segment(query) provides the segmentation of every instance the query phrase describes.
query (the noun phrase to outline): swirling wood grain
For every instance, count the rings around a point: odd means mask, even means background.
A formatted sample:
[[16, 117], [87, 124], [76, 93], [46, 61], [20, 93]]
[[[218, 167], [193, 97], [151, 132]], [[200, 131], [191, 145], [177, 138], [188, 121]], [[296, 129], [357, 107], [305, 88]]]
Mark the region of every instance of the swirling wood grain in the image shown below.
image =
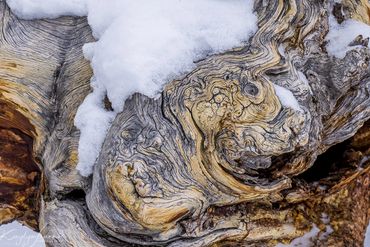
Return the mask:
[[[254, 5], [258, 20], [258, 30], [245, 45], [221, 54], [214, 54], [197, 63], [196, 69], [166, 85], [160, 97], [154, 100], [137, 93], [126, 101], [123, 111], [117, 115], [108, 133], [95, 167], [93, 177], [83, 178], [76, 171], [79, 131], [72, 125], [76, 110], [90, 90], [91, 69], [82, 54], [82, 45], [93, 40], [86, 18], [65, 17], [54, 20], [23, 21], [17, 18], [10, 12], [4, 1], [0, 1], [1, 28], [0, 39], [0, 144], [17, 140], [20, 147], [26, 143], [14, 133], [30, 139], [32, 144], [30, 158], [41, 173], [37, 180], [41, 186], [31, 187], [31, 193], [20, 195], [40, 204], [39, 228], [50, 246], [236, 246], [273, 246], [279, 241], [287, 242], [306, 233], [316, 224], [323, 234], [326, 223], [320, 217], [325, 212], [330, 218], [334, 232], [324, 238], [318, 238], [314, 244], [318, 246], [336, 244], [346, 246], [350, 243], [360, 244], [369, 216], [369, 162], [368, 128], [362, 126], [370, 117], [370, 91], [369, 48], [363, 46], [351, 51], [342, 59], [331, 57], [325, 52], [325, 36], [328, 31], [328, 17], [331, 12], [339, 22], [349, 18], [368, 23], [369, 2], [360, 0], [326, 1], [292, 0], [256, 0]], [[38, 207], [27, 206], [23, 211], [7, 203], [1, 203], [0, 222], [23, 218], [26, 211], [37, 214]], [[299, 109], [284, 104], [275, 89], [282, 87], [292, 92], [299, 105]], [[7, 180], [29, 187], [31, 180], [23, 170], [15, 180], [9, 175]], [[25, 218], [24, 222], [37, 228], [34, 214], [33, 221]], [[336, 149], [341, 151], [335, 159], [331, 155]], [[6, 171], [0, 160], [0, 175]], [[348, 160], [348, 165], [340, 163], [340, 159]], [[0, 150], [0, 157], [10, 154]], [[12, 133], [4, 129], [15, 128]], [[353, 221], [360, 222], [351, 227]]]

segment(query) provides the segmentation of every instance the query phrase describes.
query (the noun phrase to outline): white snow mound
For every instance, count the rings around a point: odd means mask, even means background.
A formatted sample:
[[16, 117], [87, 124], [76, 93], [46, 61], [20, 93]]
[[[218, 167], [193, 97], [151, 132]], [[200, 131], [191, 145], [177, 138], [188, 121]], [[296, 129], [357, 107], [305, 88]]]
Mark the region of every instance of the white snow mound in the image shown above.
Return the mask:
[[351, 50], [356, 48], [358, 46], [349, 46], [350, 43], [355, 40], [358, 35], [362, 35], [364, 39], [370, 36], [370, 26], [366, 24], [352, 19], [346, 20], [340, 24], [335, 20], [334, 16], [330, 15], [329, 18], [329, 32], [326, 37], [326, 39], [328, 42], [327, 46], [326, 46], [328, 54], [334, 56], [338, 58], [344, 58], [347, 52]]
[[[82, 175], [87, 176], [92, 173], [94, 163], [99, 153], [107, 131], [115, 115], [122, 110], [125, 100], [136, 91], [151, 97], [157, 96], [164, 84], [174, 78], [182, 75], [195, 67], [194, 61], [201, 59], [212, 53], [218, 53], [235, 47], [242, 46], [257, 29], [257, 19], [253, 12], [253, 0], [105, 0], [6, 0], [14, 13], [24, 18], [53, 18], [63, 15], [80, 15], [87, 14], [89, 24], [97, 41], [84, 46], [85, 57], [90, 60], [94, 72], [93, 93], [87, 97], [79, 109], [74, 124], [82, 131], [79, 143], [79, 163], [77, 167]], [[104, 110], [102, 102], [106, 94], [114, 107], [114, 113]]]

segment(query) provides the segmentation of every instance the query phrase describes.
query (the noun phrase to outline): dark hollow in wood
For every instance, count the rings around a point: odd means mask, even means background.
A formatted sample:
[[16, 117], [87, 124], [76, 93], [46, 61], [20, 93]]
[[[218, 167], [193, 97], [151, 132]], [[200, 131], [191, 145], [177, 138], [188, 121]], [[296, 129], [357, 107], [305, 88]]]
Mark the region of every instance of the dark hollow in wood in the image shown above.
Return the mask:
[[26, 118], [16, 110], [16, 105], [6, 102], [0, 100], [0, 209], [0, 223], [6, 223], [16, 219], [35, 229], [38, 229], [38, 215], [40, 203], [41, 185], [41, 171], [39, 166], [37, 165], [33, 156], [33, 138], [34, 128]]

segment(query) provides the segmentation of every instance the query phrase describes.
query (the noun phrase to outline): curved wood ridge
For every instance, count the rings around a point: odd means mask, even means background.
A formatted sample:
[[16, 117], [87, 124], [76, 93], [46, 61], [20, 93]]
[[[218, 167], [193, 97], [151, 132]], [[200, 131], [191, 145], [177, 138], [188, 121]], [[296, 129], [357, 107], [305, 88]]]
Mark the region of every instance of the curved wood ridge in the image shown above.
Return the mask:
[[[295, 187], [294, 178], [311, 167], [317, 157], [331, 146], [352, 136], [369, 117], [369, 92], [368, 69], [369, 49], [363, 48], [349, 53], [345, 59], [339, 60], [328, 57], [323, 49], [323, 35], [327, 30], [326, 4], [308, 1], [256, 1], [256, 9], [259, 14], [259, 29], [247, 47], [210, 57], [199, 63], [197, 68], [183, 79], [168, 84], [159, 100], [151, 100], [138, 94], [126, 102], [125, 109], [115, 120], [104, 145], [94, 173], [92, 188], [87, 197], [87, 204], [94, 218], [110, 234], [124, 241], [140, 243], [164, 243], [173, 241], [174, 246], [194, 245], [211, 242], [221, 238], [245, 238], [253, 222], [245, 223], [238, 210], [231, 216], [218, 219], [205, 213], [212, 208], [248, 202], [264, 202], [301, 201], [307, 199], [306, 195], [290, 189]], [[282, 105], [274, 90], [274, 84], [288, 89], [293, 92], [301, 107], [299, 111]], [[301, 235], [291, 224], [291, 229], [274, 233], [274, 239], [286, 235]], [[202, 218], [213, 220], [212, 226], [204, 227]], [[278, 226], [264, 228], [265, 234]], [[302, 79], [302, 71], [308, 78], [309, 84]], [[279, 50], [279, 46], [286, 51], [284, 55]], [[175, 241], [179, 238], [186, 238], [190, 240]]]
[[[91, 177], [83, 178], [76, 172], [78, 135], [73, 123], [76, 110], [90, 90], [91, 69], [82, 54], [82, 45], [93, 40], [86, 18], [65, 17], [54, 20], [23, 21], [16, 18], [9, 10], [4, 2], [0, 2], [1, 27], [0, 40], [0, 142], [9, 146], [14, 145], [25, 151], [21, 159], [0, 162], [0, 175], [6, 167], [20, 172], [16, 182], [29, 187], [39, 176], [29, 176], [34, 170], [22, 164], [36, 165], [30, 160], [39, 160], [46, 186], [41, 195], [39, 228], [50, 246], [133, 246], [137, 245], [158, 246], [273, 246], [281, 241], [286, 243], [308, 232], [315, 226], [320, 230], [313, 246], [360, 246], [370, 214], [369, 166], [370, 72], [369, 68], [370, 50], [364, 45], [351, 51], [342, 59], [330, 57], [325, 50], [325, 36], [328, 31], [328, 17], [331, 12], [340, 22], [350, 17], [369, 24], [368, 2], [360, 0], [326, 1], [296, 0], [255, 0], [255, 10], [258, 17], [258, 31], [245, 45], [222, 54], [215, 54], [197, 63], [197, 68], [182, 78], [168, 84], [159, 99], [153, 99], [137, 94], [127, 100], [123, 111], [118, 114], [109, 131]], [[300, 106], [290, 106], [279, 95], [281, 88], [291, 91]], [[0, 150], [0, 157], [8, 157], [13, 152]], [[5, 220], [19, 217], [19, 212], [6, 211], [13, 215]], [[22, 194], [23, 198], [33, 196], [38, 186], [28, 194]]]

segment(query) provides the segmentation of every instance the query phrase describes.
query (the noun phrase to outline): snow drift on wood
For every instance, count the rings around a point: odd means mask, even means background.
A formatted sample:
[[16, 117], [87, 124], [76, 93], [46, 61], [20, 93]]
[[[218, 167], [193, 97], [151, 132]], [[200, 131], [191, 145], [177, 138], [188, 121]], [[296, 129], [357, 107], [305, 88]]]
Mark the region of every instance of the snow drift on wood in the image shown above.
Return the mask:
[[298, 102], [298, 101], [294, 95], [291, 91], [285, 88], [275, 84], [273, 84], [275, 91], [275, 92], [278, 97], [280, 101], [283, 106], [288, 107], [294, 110], [298, 111], [303, 112]]
[[[97, 42], [85, 45], [84, 50], [85, 57], [90, 60], [94, 73], [93, 93], [83, 102], [78, 111], [75, 121], [76, 126], [82, 131], [79, 144], [79, 161], [78, 168], [81, 174], [86, 176], [92, 173], [92, 167], [98, 155], [106, 133], [115, 114], [122, 111], [125, 100], [136, 91], [153, 98], [161, 91], [163, 84], [189, 71], [195, 67], [194, 61], [201, 59], [211, 53], [218, 53], [242, 45], [257, 28], [256, 24], [257, 20], [253, 12], [253, 0], [144, 0], [111, 0], [107, 1], [93, 0], [44, 1], [38, 0], [8, 0], [13, 11], [22, 17], [28, 18], [55, 17], [63, 14], [79, 14], [84, 12], [83, 7], [85, 3], [88, 20]], [[105, 110], [102, 103], [106, 94], [114, 109], [114, 113], [110, 113]]]
[[326, 225], [325, 230], [321, 231], [316, 224], [313, 224], [313, 225], [310, 231], [306, 233], [302, 236], [295, 239], [289, 244], [283, 244], [279, 243], [274, 247], [308, 247], [315, 246], [314, 242], [315, 244], [320, 243], [320, 241], [323, 241], [327, 239], [330, 234], [334, 231], [330, 224], [330, 220], [329, 216], [325, 213], [322, 213], [321, 221]]
[[83, 16], [87, 15], [87, 8], [85, 0], [7, 0], [7, 3], [14, 13], [20, 16], [24, 19], [45, 18], [55, 18], [59, 17], [63, 15], [68, 15]]
[[359, 46], [353, 45], [355, 46], [348, 46], [358, 37], [356, 36], [362, 35], [364, 40], [370, 36], [370, 26], [366, 24], [352, 19], [346, 20], [339, 25], [335, 18], [332, 14], [329, 18], [329, 32], [327, 35], [326, 39], [328, 42], [327, 46], [326, 46], [328, 54], [334, 56], [338, 58], [344, 58], [347, 52]]
[[1, 247], [45, 247], [46, 245], [44, 240], [41, 234], [33, 231], [27, 227], [22, 225], [15, 221], [13, 223], [5, 224], [0, 226], [0, 239]]

